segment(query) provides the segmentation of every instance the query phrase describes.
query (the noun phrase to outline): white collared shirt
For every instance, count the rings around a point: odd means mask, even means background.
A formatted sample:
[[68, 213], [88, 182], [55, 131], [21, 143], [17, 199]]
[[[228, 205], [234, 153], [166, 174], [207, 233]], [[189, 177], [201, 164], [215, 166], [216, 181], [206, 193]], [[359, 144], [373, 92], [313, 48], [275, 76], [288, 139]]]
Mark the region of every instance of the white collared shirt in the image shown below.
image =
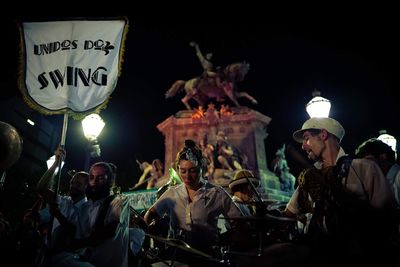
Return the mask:
[[[92, 264], [99, 267], [114, 266], [128, 267], [129, 230], [129, 224], [130, 208], [128, 199], [124, 196], [118, 195], [113, 199], [109, 205], [108, 210], [104, 219], [104, 225], [114, 221], [119, 221], [114, 236], [104, 241], [100, 244], [94, 247], [90, 247], [86, 249], [84, 254]], [[104, 202], [104, 199], [95, 201], [89, 200], [89, 212], [91, 228], [94, 232], [98, 214]]]
[[221, 214], [226, 217], [232, 217], [241, 216], [241, 212], [233, 202], [228, 193], [220, 187], [205, 183], [196, 193], [192, 202], [189, 202], [189, 198], [186, 187], [182, 184], [169, 188], [156, 202], [153, 207], [161, 218], [166, 212], [170, 218], [170, 224], [175, 234], [181, 229], [191, 234], [191, 240], [203, 240], [212, 244], [218, 240], [218, 216]]

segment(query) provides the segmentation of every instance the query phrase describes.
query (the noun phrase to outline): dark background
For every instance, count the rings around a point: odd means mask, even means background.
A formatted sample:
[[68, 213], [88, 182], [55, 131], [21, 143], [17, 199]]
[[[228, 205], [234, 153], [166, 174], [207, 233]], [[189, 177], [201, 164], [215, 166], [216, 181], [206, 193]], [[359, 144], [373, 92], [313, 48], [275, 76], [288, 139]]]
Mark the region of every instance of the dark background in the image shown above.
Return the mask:
[[[291, 136], [308, 117], [304, 107], [312, 97], [312, 91], [316, 88], [332, 102], [331, 116], [341, 122], [346, 130], [342, 145], [347, 152], [352, 152], [363, 140], [378, 136], [378, 130], [385, 129], [397, 138], [400, 134], [397, 91], [399, 87], [398, 76], [399, 49], [398, 32], [394, 23], [388, 22], [371, 22], [359, 21], [344, 23], [326, 23], [318, 21], [310, 23], [250, 23], [226, 20], [222, 23], [198, 23], [186, 20], [179, 23], [157, 22], [130, 17], [130, 26], [126, 42], [122, 73], [108, 106], [100, 114], [107, 123], [99, 138], [103, 159], [113, 162], [118, 166], [121, 184], [131, 187], [141, 175], [135, 159], [151, 161], [155, 158], [164, 159], [164, 138], [155, 126], [184, 107], [180, 101], [182, 94], [171, 99], [164, 99], [164, 92], [178, 79], [186, 80], [201, 74], [202, 68], [189, 41], [196, 41], [204, 53], [213, 52], [213, 65], [224, 67], [228, 64], [243, 60], [250, 64], [250, 70], [238, 90], [246, 91], [258, 100], [256, 107], [245, 99], [239, 99], [240, 103], [256, 110], [272, 118], [265, 145], [269, 165], [277, 149], [284, 144], [291, 145], [301, 152], [299, 144], [294, 143]], [[20, 94], [17, 88], [18, 56], [18, 33], [15, 20], [57, 19], [53, 17], [39, 18], [21, 17], [3, 19], [4, 38], [1, 43], [2, 58], [0, 87], [2, 100]], [[80, 122], [70, 119], [66, 144], [67, 154], [66, 169], [83, 169], [86, 141], [83, 135]], [[295, 176], [303, 168], [292, 157], [288, 156], [289, 167]], [[47, 116], [62, 131], [62, 115]]]

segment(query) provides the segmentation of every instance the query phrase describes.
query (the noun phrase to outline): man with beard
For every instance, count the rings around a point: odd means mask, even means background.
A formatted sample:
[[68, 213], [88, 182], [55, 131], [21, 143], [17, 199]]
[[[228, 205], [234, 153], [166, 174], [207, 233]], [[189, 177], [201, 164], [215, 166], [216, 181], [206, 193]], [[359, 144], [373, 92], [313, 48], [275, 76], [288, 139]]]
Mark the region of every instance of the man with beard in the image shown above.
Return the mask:
[[[129, 203], [126, 197], [120, 196], [115, 196], [112, 191], [114, 185], [115, 179], [116, 166], [105, 162], [99, 162], [92, 165], [89, 176], [86, 172], [76, 172], [71, 180], [71, 188], [69, 197], [63, 197], [59, 196], [58, 199], [67, 199], [64, 201], [58, 201], [59, 209], [56, 204], [51, 209], [55, 216], [63, 227], [63, 231], [73, 238], [67, 242], [61, 242], [59, 238], [60, 234], [54, 235], [52, 239], [56, 239], [54, 246], [60, 247], [57, 252], [52, 258], [51, 262], [52, 266], [119, 266], [124, 267], [128, 266], [129, 222]], [[51, 203], [54, 203], [54, 192], [48, 189], [57, 166], [65, 154], [65, 152], [62, 148], [58, 148], [55, 154], [56, 160], [52, 167], [45, 173], [38, 183], [38, 189], [42, 196]], [[80, 200], [83, 204], [78, 207], [71, 208], [75, 202], [71, 199]], [[62, 243], [64, 247], [57, 245]]]
[[294, 140], [302, 144], [302, 148], [315, 163], [314, 167], [304, 170], [298, 177], [299, 184], [288, 203], [285, 211], [286, 215], [299, 218], [308, 213], [306, 242], [313, 250], [312, 258], [317, 266], [336, 266], [345, 261], [356, 266], [368, 266], [383, 259], [390, 262], [389, 256], [392, 252], [389, 240], [390, 232], [390, 214], [395, 205], [395, 201], [393, 193], [379, 166], [373, 161], [365, 159], [351, 159], [345, 155], [344, 151], [340, 144], [345, 132], [341, 124], [332, 118], [311, 118], [305, 122], [300, 130], [293, 133]]
[[82, 247], [86, 248], [82, 256], [82, 258], [96, 266], [119, 266], [124, 267], [128, 266], [129, 225], [129, 213], [130, 211], [128, 199], [121, 195], [114, 195], [112, 190], [115, 180], [115, 175], [113, 166], [106, 162], [98, 162], [91, 166], [89, 174], [89, 185], [86, 192], [88, 199], [89, 209], [88, 213], [90, 222], [91, 234], [89, 237], [75, 241], [73, 247], [78, 248]]

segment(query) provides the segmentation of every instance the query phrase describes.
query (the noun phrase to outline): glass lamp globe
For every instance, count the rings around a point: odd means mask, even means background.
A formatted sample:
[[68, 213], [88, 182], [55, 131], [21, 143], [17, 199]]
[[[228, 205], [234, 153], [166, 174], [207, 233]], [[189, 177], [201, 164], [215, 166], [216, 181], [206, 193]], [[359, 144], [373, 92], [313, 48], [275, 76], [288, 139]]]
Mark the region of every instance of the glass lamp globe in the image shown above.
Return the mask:
[[329, 117], [330, 107], [331, 109], [331, 104], [329, 100], [320, 96], [320, 92], [316, 90], [312, 93], [313, 97], [308, 103], [307, 102], [306, 109], [307, 113], [309, 114], [310, 118], [317, 117]]
[[100, 134], [105, 125], [105, 123], [101, 117], [97, 114], [90, 114], [83, 119], [82, 122], [83, 131], [86, 138], [90, 141], [96, 140], [97, 138]]
[[386, 130], [382, 130], [378, 132], [380, 134], [377, 139], [378, 139], [390, 146], [392, 149], [392, 150], [396, 152], [397, 141], [395, 137], [386, 133], [388, 132]]

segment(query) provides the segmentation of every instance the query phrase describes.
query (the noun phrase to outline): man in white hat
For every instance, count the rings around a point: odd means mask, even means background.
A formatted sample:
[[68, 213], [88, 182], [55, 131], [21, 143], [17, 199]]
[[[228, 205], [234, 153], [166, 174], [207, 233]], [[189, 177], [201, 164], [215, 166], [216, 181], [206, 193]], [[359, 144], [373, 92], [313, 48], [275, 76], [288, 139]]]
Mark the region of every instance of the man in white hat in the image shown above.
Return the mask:
[[[364, 159], [356, 159], [342, 158], [346, 154], [340, 144], [345, 132], [344, 128], [339, 122], [331, 118], [311, 118], [304, 123], [301, 129], [293, 133], [293, 139], [302, 144], [302, 148], [315, 163], [314, 168], [304, 170], [298, 177], [299, 184], [288, 203], [285, 211], [286, 215], [299, 218], [305, 214], [309, 214], [307, 224], [309, 233], [314, 232], [311, 244], [318, 253], [332, 252], [340, 248], [340, 255], [351, 255], [348, 253], [357, 253], [361, 256], [355, 260], [377, 260], [382, 254], [371, 251], [377, 248], [373, 239], [378, 236], [371, 232], [377, 230], [382, 233], [379, 224], [369, 224], [379, 222], [384, 218], [374, 215], [379, 214], [384, 215], [386, 211], [392, 208], [395, 203], [394, 195], [381, 170], [375, 162]], [[319, 242], [322, 234], [327, 242], [323, 243]], [[357, 242], [356, 246], [348, 240]], [[324, 256], [319, 255], [320, 259], [325, 260]], [[362, 235], [356, 237], [355, 232]], [[342, 225], [338, 222], [338, 218], [341, 220]], [[316, 240], [315, 232], [319, 235]], [[336, 236], [332, 238], [331, 232]], [[338, 216], [336, 212], [341, 212]], [[346, 243], [351, 245], [345, 246]]]
[[235, 174], [233, 180], [229, 183], [229, 187], [233, 195], [232, 199], [237, 205], [244, 216], [249, 216], [253, 214], [253, 210], [248, 206], [253, 199], [254, 194], [254, 190], [249, 183], [249, 180], [253, 184], [254, 188], [258, 187], [259, 183], [259, 179], [254, 176], [251, 171], [247, 170], [238, 170]]
[[[322, 168], [322, 165], [329, 166], [335, 165], [337, 158], [346, 155], [339, 145], [345, 133], [345, 131], [341, 124], [337, 121], [331, 118], [311, 118], [304, 123], [301, 129], [294, 132], [293, 135], [294, 140], [298, 142], [303, 144], [302, 149], [306, 151], [310, 159], [320, 163]], [[311, 142], [311, 144], [316, 146], [308, 146], [308, 140], [312, 137], [321, 137], [321, 143]]]
[[[318, 169], [322, 169], [331, 166], [335, 166], [338, 159], [346, 155], [340, 143], [346, 131], [339, 122], [331, 118], [311, 118], [304, 123], [301, 129], [294, 132], [293, 135], [294, 140], [302, 144], [302, 148], [307, 154], [310, 159], [316, 162], [314, 166]], [[349, 190], [361, 199], [369, 199], [371, 206], [378, 208], [382, 208], [392, 203], [393, 196], [390, 192], [390, 187], [386, 182], [384, 177], [378, 165], [370, 161], [361, 159], [355, 159], [352, 162], [347, 179], [347, 186]], [[296, 201], [298, 190], [296, 190], [287, 206], [287, 211], [296, 214], [299, 212]], [[365, 187], [366, 193], [362, 188]]]

